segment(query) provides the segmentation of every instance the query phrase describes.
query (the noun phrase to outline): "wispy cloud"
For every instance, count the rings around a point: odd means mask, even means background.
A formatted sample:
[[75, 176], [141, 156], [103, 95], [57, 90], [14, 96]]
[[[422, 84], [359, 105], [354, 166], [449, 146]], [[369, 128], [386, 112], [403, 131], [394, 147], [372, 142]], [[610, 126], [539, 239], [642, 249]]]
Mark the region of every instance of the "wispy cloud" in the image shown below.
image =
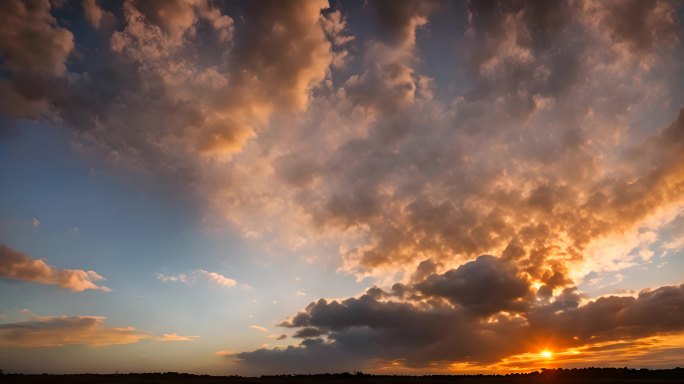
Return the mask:
[[260, 332], [267, 333], [269, 332], [268, 329], [262, 326], [258, 325], [252, 325], [249, 327]]
[[204, 279], [212, 283], [221, 287], [228, 288], [236, 286], [238, 282], [219, 273], [207, 271], [208, 270], [199, 269], [189, 274], [168, 274], [158, 273], [157, 278], [163, 282], [176, 282], [190, 284], [195, 283], [199, 278]]
[[189, 341], [193, 341], [199, 338], [199, 336], [182, 336], [178, 335], [175, 333], [164, 333], [160, 336], [155, 337], [156, 342], [157, 341], [166, 342]]
[[200, 336], [182, 336], [175, 333], [163, 333], [157, 336], [149, 332], [139, 330], [131, 326], [123, 327], [112, 327], [105, 324], [106, 318], [98, 316], [32, 316], [29, 320], [12, 323], [0, 324], [0, 347], [56, 347], [70, 345], [81, 345], [93, 347], [102, 347], [111, 345], [128, 344], [136, 343], [143, 340], [148, 340], [160, 342], [187, 342], [196, 340]]
[[188, 277], [186, 274], [170, 275], [165, 274], [161, 273], [157, 273], [157, 278], [163, 282], [176, 282], [187, 283], [188, 281]]
[[236, 285], [237, 281], [233, 279], [224, 276], [220, 274], [215, 272], [211, 272], [201, 269], [196, 272], [204, 276], [212, 282], [222, 287], [232, 287]]

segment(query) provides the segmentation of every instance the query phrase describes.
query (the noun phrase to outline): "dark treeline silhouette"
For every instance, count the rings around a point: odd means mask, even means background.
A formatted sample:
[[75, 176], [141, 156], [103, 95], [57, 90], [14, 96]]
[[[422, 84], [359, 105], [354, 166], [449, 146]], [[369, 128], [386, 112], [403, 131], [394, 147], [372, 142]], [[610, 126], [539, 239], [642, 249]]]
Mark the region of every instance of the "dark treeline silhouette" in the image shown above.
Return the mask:
[[527, 373], [516, 373], [501, 375], [436, 375], [414, 376], [365, 374], [360, 372], [350, 373], [295, 375], [272, 375], [255, 377], [197, 375], [173, 372], [161, 373], [97, 374], [38, 375], [16, 374], [0, 374], [0, 383], [36, 383], [113, 384], [117, 383], [136, 384], [165, 384], [169, 383], [214, 384], [222, 383], [229, 384], [274, 384], [278, 383], [295, 384], [301, 383], [310, 384], [326, 383], [401, 384], [482, 384], [490, 383], [503, 384], [553, 384], [576, 383], [616, 384], [629, 383], [677, 383], [684, 384], [684, 368], [656, 370], [620, 368], [592, 368], [575, 369], [543, 369], [539, 371]]

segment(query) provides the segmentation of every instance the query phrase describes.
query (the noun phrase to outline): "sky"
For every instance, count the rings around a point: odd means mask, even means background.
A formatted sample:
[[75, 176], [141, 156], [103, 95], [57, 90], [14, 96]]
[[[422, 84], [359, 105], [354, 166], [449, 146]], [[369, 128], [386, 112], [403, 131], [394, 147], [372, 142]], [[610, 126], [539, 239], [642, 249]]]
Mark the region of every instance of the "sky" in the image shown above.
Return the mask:
[[684, 359], [684, 3], [660, 0], [448, 1], [228, 1], [194, 0], [106, 1], [8, 0], [0, 2], [0, 309], [0, 370], [25, 373], [142, 372], [172, 371], [232, 375], [360, 371], [395, 374], [528, 372], [543, 367], [608, 367], [671, 368]]

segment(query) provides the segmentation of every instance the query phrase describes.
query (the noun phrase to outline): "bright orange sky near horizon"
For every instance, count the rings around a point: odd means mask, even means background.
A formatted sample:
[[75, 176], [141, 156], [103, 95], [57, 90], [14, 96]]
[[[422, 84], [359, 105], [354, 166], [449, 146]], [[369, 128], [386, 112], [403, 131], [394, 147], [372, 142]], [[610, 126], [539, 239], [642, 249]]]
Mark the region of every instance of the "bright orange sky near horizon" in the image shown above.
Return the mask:
[[0, 369], [9, 372], [42, 373], [170, 371], [246, 375], [359, 371], [377, 373], [501, 373], [589, 366], [671, 368], [684, 359], [684, 2], [661, 0], [446, 1], [164, 0], [0, 0]]

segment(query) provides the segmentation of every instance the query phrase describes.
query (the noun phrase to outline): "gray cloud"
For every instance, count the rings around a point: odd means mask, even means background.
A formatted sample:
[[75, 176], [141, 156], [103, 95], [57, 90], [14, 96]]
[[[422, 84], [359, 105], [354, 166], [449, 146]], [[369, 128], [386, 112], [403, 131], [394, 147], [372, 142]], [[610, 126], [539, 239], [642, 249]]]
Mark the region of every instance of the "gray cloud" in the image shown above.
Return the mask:
[[525, 312], [531, 298], [529, 282], [519, 275], [514, 265], [509, 264], [493, 256], [479, 256], [475, 261], [468, 262], [453, 270], [448, 271], [441, 275], [432, 274], [416, 286], [423, 295], [442, 297], [473, 312], [483, 315], [493, 314], [502, 311]]
[[431, 1], [406, 1], [402, 0], [398, 1], [375, 0], [368, 3], [375, 12], [381, 23], [390, 33], [391, 38], [389, 39], [391, 43], [397, 43], [400, 45], [412, 45], [415, 41], [415, 31], [417, 27], [427, 24], [427, 17], [438, 7], [438, 3]]
[[637, 1], [631, 0], [629, 1], [609, 1], [605, 3], [605, 10], [601, 17], [601, 22], [605, 24], [609, 31], [611, 38], [618, 42], [627, 43], [630, 49], [640, 54], [649, 54], [658, 43], [670, 43], [677, 40], [677, 30], [672, 9], [667, 6], [666, 2], [657, 0]]
[[471, 285], [470, 296], [480, 295], [480, 304], [473, 309], [461, 296], [453, 306], [436, 299], [445, 296], [442, 292], [425, 291], [425, 287], [438, 284], [458, 288], [466, 272], [476, 281], [485, 274], [470, 269], [479, 268], [485, 270], [489, 281], [496, 285], [511, 278], [511, 271], [504, 268], [493, 270], [492, 264], [504, 262], [488, 255], [438, 277], [434, 275], [410, 288], [416, 293], [411, 300], [398, 299], [390, 294], [379, 297], [375, 287], [360, 297], [338, 301], [318, 300], [282, 325], [313, 337], [325, 335], [325, 339], [307, 339], [299, 345], [281, 349], [264, 349], [237, 354], [244, 368], [266, 365], [290, 372], [306, 371], [311, 355], [324, 367], [345, 356], [355, 356], [364, 369], [373, 369], [397, 361], [408, 367], [438, 367], [455, 362], [490, 364], [512, 355], [528, 352], [537, 353], [543, 340], [557, 350], [568, 348], [589, 348], [593, 345], [676, 333], [684, 330], [684, 318], [679, 310], [684, 303], [684, 285], [642, 291], [638, 297], [606, 297], [580, 304], [581, 298], [574, 288], [565, 289], [551, 301], [531, 300], [515, 317], [507, 314], [510, 310], [506, 302], [508, 291], [500, 289], [497, 296], [490, 295], [476, 284]]
[[96, 0], [83, 0], [82, 3], [84, 14], [91, 25], [95, 28], [100, 28], [105, 13], [99, 5], [98, 5]]
[[0, 21], [4, 26], [0, 36], [0, 56], [3, 60], [3, 66], [14, 73], [21, 75], [32, 75], [63, 76], [66, 72], [66, 61], [74, 46], [72, 33], [67, 29], [58, 26], [55, 18], [50, 15], [50, 4], [48, 0], [39, 0], [26, 2], [15, 0], [3, 2], [0, 12]]
[[[78, 142], [122, 167], [146, 173], [176, 189], [197, 196], [211, 212], [219, 212], [251, 234], [286, 233], [284, 242], [318, 233], [344, 244], [341, 256], [346, 270], [364, 274], [385, 268], [411, 269], [426, 257], [447, 265], [516, 246], [521, 253], [515, 260], [549, 289], [569, 284], [568, 264], [582, 260], [585, 247], [598, 237], [629, 228], [659, 208], [674, 202], [675, 191], [668, 189], [678, 172], [653, 144], [640, 147], [655, 172], [623, 154], [633, 143], [611, 141], [631, 110], [649, 100], [638, 83], [645, 74], [642, 49], [613, 43], [630, 40], [611, 19], [623, 19], [621, 7], [610, 2], [581, 7], [575, 2], [469, 2], [462, 41], [467, 82], [453, 99], [434, 99], [434, 80], [425, 75], [414, 31], [428, 23], [436, 5], [430, 2], [372, 3], [370, 9], [394, 39], [371, 39], [362, 45], [360, 73], [341, 73], [333, 84], [329, 76], [335, 57], [330, 38], [340, 45], [346, 26], [344, 8], [321, 15], [327, 4], [312, 2], [261, 2], [247, 6], [235, 15], [209, 2], [126, 2], [123, 7], [122, 28], [111, 33], [109, 47], [95, 56], [85, 52], [82, 72], [69, 74], [66, 83], [52, 70], [50, 82], [33, 74], [21, 85], [39, 96], [24, 108], [46, 116], [47, 107], [61, 123], [74, 129]], [[671, 8], [666, 2], [647, 7], [645, 29], [656, 19], [665, 31], [674, 28]], [[39, 11], [45, 40], [70, 33], [50, 19], [49, 6]], [[656, 32], [648, 45], [640, 44], [651, 53], [673, 41], [669, 34]], [[5, 50], [5, 61], [18, 63], [23, 56], [15, 50]], [[0, 89], [15, 89], [21, 78], [12, 75]], [[64, 66], [68, 49], [46, 61]], [[667, 63], [653, 59], [650, 69]], [[607, 159], [627, 159], [620, 165]]]
[[[654, 335], [681, 332], [684, 327], [684, 318], [681, 309], [684, 304], [684, 285], [660, 287], [654, 290], [644, 290], [636, 297], [603, 297], [579, 307], [575, 300], [568, 310], [567, 302], [561, 307], [559, 302], [556, 306], [542, 307], [530, 312], [527, 317], [531, 327], [541, 334], [557, 338], [563, 343], [571, 345], [596, 343], [624, 339], [632, 339]], [[560, 307], [565, 310], [557, 311]]]
[[7, 75], [0, 78], [0, 112], [4, 116], [14, 118], [36, 118], [51, 113], [51, 100], [54, 96], [54, 88], [62, 84], [62, 78], [66, 75], [67, 61], [74, 48], [73, 34], [68, 29], [58, 26], [57, 21], [50, 13], [50, 4], [48, 0], [23, 1], [11, 0], [0, 3], [0, 22], [3, 26], [0, 36], [0, 69]]

